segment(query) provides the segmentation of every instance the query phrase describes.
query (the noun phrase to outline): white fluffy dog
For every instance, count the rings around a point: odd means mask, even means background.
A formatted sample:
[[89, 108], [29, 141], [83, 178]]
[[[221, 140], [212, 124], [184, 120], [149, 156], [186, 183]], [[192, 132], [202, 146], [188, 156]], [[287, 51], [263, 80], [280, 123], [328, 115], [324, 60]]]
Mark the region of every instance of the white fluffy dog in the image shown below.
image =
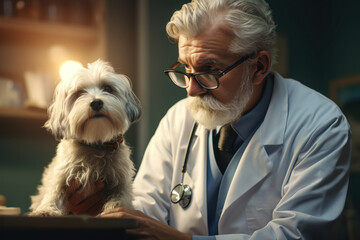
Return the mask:
[[49, 119], [44, 125], [59, 141], [56, 155], [43, 174], [41, 184], [38, 188], [38, 195], [31, 197], [30, 215], [55, 216], [68, 214], [65, 208], [66, 203], [65, 190], [72, 180], [78, 181], [83, 186], [81, 190], [90, 193], [94, 187], [94, 182], [104, 181], [108, 195], [103, 210], [111, 209], [121, 206], [132, 208], [132, 179], [134, 175], [133, 163], [130, 159], [130, 150], [123, 140], [123, 136], [131, 124], [140, 117], [141, 112], [139, 102], [132, 91], [130, 83], [126, 76], [115, 73], [113, 68], [107, 63], [97, 59], [86, 68], [81, 67], [71, 74], [62, 79], [55, 90], [53, 102], [48, 110]]

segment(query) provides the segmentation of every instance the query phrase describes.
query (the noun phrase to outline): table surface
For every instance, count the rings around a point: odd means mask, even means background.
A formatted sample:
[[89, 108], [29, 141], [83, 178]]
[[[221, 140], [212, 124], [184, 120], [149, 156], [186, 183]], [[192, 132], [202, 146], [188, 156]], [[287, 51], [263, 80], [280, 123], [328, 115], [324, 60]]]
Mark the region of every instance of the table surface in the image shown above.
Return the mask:
[[136, 220], [128, 219], [104, 218], [99, 218], [84, 216], [49, 217], [9, 216], [0, 216], [0, 240], [22, 240], [26, 239], [47, 240], [76, 240], [87, 239], [85, 240], [116, 239], [125, 240], [132, 239], [132, 237], [127, 235], [126, 230], [137, 228], [138, 224]]
[[99, 230], [119, 230], [132, 229], [137, 227], [137, 221], [132, 219], [103, 218], [90, 217], [85, 215], [81, 216], [76, 216], [54, 217], [41, 217], [19, 216], [0, 216], [0, 230], [17, 229], [29, 229], [33, 230], [38, 229], [44, 230], [49, 229], [69, 229], [69, 230], [73, 229], [80, 230], [84, 229]]

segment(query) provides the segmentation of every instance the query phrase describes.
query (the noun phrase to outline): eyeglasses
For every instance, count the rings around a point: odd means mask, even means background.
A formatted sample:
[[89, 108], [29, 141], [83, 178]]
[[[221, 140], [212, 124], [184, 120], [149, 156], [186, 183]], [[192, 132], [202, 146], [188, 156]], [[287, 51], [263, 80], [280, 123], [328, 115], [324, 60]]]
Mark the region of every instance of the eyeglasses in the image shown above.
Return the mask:
[[187, 88], [189, 85], [190, 79], [193, 77], [198, 84], [203, 88], [210, 90], [213, 90], [218, 88], [220, 84], [219, 79], [227, 73], [239, 65], [255, 55], [256, 54], [250, 54], [244, 56], [223, 70], [219, 72], [215, 73], [204, 72], [194, 73], [186, 73], [186, 71], [182, 64], [178, 62], [168, 69], [163, 72], [172, 80], [172, 82], [176, 85], [182, 88]]

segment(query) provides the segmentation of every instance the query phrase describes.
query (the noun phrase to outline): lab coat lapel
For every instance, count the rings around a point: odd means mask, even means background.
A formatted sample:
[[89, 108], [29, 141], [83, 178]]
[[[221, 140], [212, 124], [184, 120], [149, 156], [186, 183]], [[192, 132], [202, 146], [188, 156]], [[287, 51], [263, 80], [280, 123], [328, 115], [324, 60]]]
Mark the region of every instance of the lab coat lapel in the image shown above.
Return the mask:
[[[256, 133], [253, 138], [249, 143], [241, 158], [233, 177], [233, 181], [230, 185], [224, 205], [224, 211], [236, 200], [242, 196], [260, 181], [271, 171], [272, 164], [270, 159], [264, 147], [259, 143], [258, 138], [259, 133]], [[225, 193], [218, 193], [221, 194], [227, 194]]]
[[274, 162], [274, 153], [280, 150], [283, 144], [286, 125], [288, 102], [288, 93], [286, 88], [282, 81], [278, 81], [279, 75], [275, 74], [273, 94], [267, 113], [263, 122], [250, 141], [241, 158], [234, 175], [233, 180], [230, 186], [226, 197], [222, 214], [219, 221], [219, 227], [221, 224], [221, 219], [229, 213], [231, 216], [231, 211], [226, 212], [235, 201], [243, 196], [270, 173]]

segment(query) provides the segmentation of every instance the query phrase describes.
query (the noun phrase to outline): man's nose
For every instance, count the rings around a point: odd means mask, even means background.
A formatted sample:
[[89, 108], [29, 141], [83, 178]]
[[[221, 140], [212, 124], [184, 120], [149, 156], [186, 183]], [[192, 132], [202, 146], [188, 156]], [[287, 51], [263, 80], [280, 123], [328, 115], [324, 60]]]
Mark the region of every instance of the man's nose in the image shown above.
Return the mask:
[[201, 87], [198, 83], [194, 78], [195, 77], [191, 77], [190, 80], [189, 85], [187, 89], [187, 92], [189, 96], [194, 97], [202, 95], [206, 93], [207, 91], [207, 89]]

